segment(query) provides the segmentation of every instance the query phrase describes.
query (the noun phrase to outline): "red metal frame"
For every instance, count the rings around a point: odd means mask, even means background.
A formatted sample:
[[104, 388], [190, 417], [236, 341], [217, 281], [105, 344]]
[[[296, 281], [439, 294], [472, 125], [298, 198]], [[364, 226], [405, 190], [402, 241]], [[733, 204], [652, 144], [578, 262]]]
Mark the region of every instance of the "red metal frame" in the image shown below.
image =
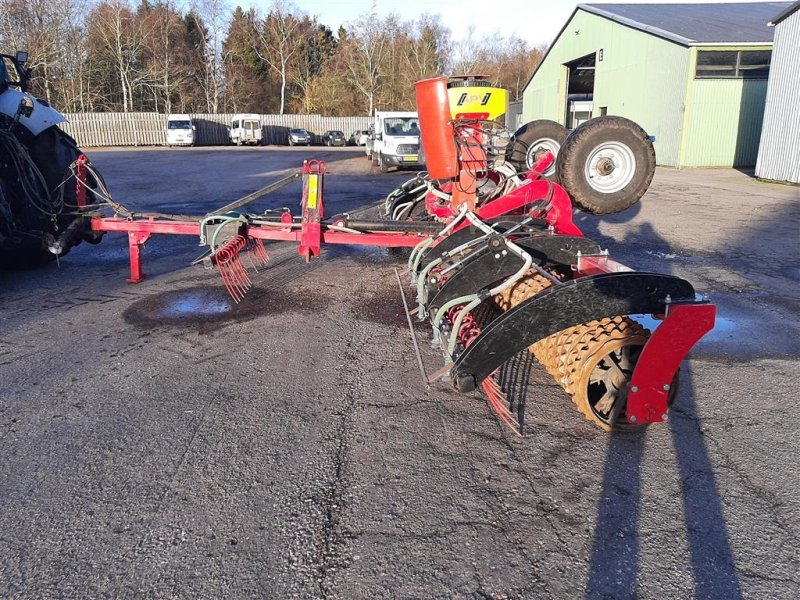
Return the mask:
[[640, 424], [666, 421], [668, 408], [668, 401], [675, 376], [681, 363], [695, 344], [714, 327], [716, 311], [715, 305], [708, 303], [676, 304], [667, 306], [666, 318], [653, 333], [644, 346], [631, 378], [628, 394], [627, 417], [630, 422]]
[[298, 253], [306, 258], [306, 262], [310, 262], [311, 256], [319, 256], [322, 242], [322, 232], [321, 223], [324, 212], [323, 187], [323, 176], [326, 171], [325, 162], [313, 160], [305, 163], [303, 169], [303, 194], [301, 202], [302, 217], [301, 221], [302, 225], [298, 249]]

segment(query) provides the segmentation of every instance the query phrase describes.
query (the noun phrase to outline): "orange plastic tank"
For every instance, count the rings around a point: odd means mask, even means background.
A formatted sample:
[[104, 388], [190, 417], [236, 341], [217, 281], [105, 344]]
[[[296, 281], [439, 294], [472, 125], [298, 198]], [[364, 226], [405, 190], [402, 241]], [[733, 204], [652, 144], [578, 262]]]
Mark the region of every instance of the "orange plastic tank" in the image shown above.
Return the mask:
[[448, 97], [447, 84], [447, 77], [443, 77], [421, 80], [415, 84], [416, 101], [420, 127], [420, 137], [424, 152], [427, 171], [432, 179], [450, 179], [458, 176], [458, 157]]

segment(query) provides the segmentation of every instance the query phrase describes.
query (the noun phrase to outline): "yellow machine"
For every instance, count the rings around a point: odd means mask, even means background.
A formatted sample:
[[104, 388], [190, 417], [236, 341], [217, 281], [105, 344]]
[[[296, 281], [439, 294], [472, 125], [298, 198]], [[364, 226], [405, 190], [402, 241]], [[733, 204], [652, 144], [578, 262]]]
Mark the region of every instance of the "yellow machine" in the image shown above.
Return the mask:
[[491, 82], [482, 76], [464, 76], [460, 77], [449, 77], [447, 85], [447, 92], [452, 117], [483, 120], [499, 120], [505, 116], [508, 108], [508, 93], [506, 89], [492, 86]]

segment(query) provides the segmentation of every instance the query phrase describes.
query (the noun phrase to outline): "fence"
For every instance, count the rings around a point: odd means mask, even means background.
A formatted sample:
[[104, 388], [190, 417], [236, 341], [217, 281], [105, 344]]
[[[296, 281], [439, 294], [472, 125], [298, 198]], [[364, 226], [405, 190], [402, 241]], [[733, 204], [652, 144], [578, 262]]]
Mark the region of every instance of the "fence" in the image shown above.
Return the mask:
[[[67, 113], [68, 123], [62, 123], [60, 127], [75, 138], [81, 147], [166, 145], [166, 115], [157, 113]], [[320, 143], [322, 134], [328, 130], [341, 130], [348, 136], [354, 131], [367, 129], [371, 121], [369, 117], [325, 117], [318, 115], [260, 115], [262, 124], [262, 143], [270, 145], [286, 145], [289, 128], [304, 128], [314, 136], [314, 143]], [[196, 129], [195, 145], [225, 145], [229, 143], [228, 127], [234, 114], [191, 114]]]

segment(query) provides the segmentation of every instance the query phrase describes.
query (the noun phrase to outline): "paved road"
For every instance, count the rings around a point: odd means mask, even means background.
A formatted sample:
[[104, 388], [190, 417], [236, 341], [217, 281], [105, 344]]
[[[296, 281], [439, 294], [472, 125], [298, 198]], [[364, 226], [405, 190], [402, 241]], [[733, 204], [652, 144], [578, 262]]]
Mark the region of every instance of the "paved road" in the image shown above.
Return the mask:
[[[0, 598], [720, 598], [800, 598], [798, 412], [794, 407], [800, 376], [800, 235], [799, 188], [758, 183], [735, 171], [660, 171], [644, 201], [624, 214], [603, 219], [578, 214], [579, 224], [625, 263], [686, 276], [720, 305], [720, 326], [698, 348], [683, 372], [681, 392], [669, 423], [636, 435], [607, 435], [586, 423], [544, 371], [536, 371], [528, 411], [529, 435], [519, 441], [502, 428], [480, 398], [438, 389], [426, 393], [419, 380], [394, 279], [395, 257], [371, 248], [327, 249], [323, 258], [306, 266], [287, 243], [271, 245], [271, 267], [256, 277], [256, 287], [242, 304], [232, 307], [216, 274], [188, 265], [201, 251], [189, 238], [153, 238], [143, 255], [148, 279], [137, 286], [126, 285], [127, 255], [124, 237], [109, 235], [99, 247], [83, 245], [54, 266], [33, 272], [0, 274]], [[351, 150], [214, 149], [99, 151], [92, 154], [118, 200], [138, 209], [201, 214], [273, 180], [311, 155], [327, 159], [334, 174], [325, 180], [329, 214], [370, 206], [406, 177], [402, 174], [381, 175]], [[295, 206], [300, 194], [296, 184], [263, 201], [261, 207]], [[441, 357], [424, 345], [427, 368], [438, 368]]]

